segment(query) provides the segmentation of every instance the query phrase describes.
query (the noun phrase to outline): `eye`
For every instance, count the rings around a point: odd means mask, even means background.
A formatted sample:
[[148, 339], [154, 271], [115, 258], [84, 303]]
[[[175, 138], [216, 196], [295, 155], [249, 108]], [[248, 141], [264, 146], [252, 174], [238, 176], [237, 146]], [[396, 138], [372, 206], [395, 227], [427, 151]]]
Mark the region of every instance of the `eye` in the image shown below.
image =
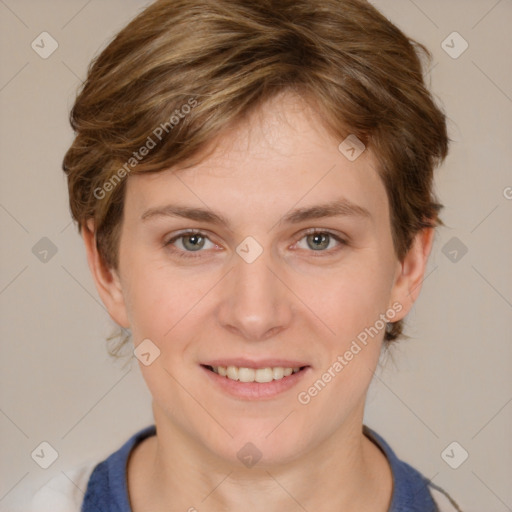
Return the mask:
[[[212, 248], [218, 247], [210, 241], [206, 234], [199, 231], [190, 230], [181, 233], [164, 242], [164, 246], [170, 248], [173, 253], [180, 257], [187, 258], [192, 258], [200, 256], [192, 253], [200, 253], [205, 246], [207, 240], [212, 246]], [[181, 246], [181, 248], [175, 248]]]
[[[298, 247], [307, 250], [309, 249], [315, 252], [327, 252], [329, 253], [338, 251], [332, 248], [331, 242], [336, 241], [338, 246], [347, 245], [347, 242], [337, 235], [328, 231], [324, 231], [314, 228], [307, 231], [305, 235], [299, 241], [306, 240], [306, 247]], [[325, 250], [330, 247], [332, 249]]]
[[[207, 243], [211, 244], [211, 248], [218, 248], [218, 246], [211, 241], [205, 233], [195, 230], [187, 230], [165, 241], [163, 246], [169, 248], [171, 252], [182, 258], [193, 258], [200, 257], [203, 248], [207, 248]], [[335, 241], [338, 246], [342, 246], [347, 245], [347, 242], [334, 233], [316, 228], [312, 228], [305, 233], [296, 245], [301, 249], [311, 252], [326, 253], [330, 254], [340, 249], [332, 248], [332, 242]], [[306, 240], [306, 248], [299, 245], [302, 240]]]

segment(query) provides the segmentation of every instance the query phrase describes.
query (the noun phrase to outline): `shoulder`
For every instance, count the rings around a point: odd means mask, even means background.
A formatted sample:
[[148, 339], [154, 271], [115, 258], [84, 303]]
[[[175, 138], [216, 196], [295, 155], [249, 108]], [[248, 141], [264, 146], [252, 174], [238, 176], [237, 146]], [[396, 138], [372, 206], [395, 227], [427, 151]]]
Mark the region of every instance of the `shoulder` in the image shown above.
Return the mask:
[[88, 480], [98, 462], [88, 462], [83, 464], [62, 472], [55, 476], [35, 492], [31, 499], [30, 512], [79, 512], [87, 486]]
[[80, 512], [84, 503], [92, 496], [99, 491], [105, 494], [106, 499], [116, 499], [126, 504], [128, 500], [126, 486], [126, 462], [131, 452], [143, 439], [156, 433], [156, 428], [153, 424], [134, 434], [119, 448], [102, 461], [89, 461], [66, 471], [62, 471], [34, 493], [31, 499], [30, 512]]
[[127, 471], [128, 459], [135, 448], [145, 439], [156, 434], [156, 429], [155, 425], [150, 425], [132, 435], [124, 444], [95, 467], [89, 477], [82, 499], [82, 507], [81, 512], [95, 512], [99, 509], [104, 510], [112, 510], [127, 511], [131, 510], [127, 484]]
[[447, 492], [430, 481], [416, 469], [404, 461], [400, 460], [389, 445], [380, 435], [365, 425], [363, 425], [363, 433], [380, 448], [385, 455], [391, 468], [393, 476], [393, 492], [390, 512], [408, 510], [409, 512], [426, 510], [440, 512], [463, 512], [452, 497], [450, 497]]

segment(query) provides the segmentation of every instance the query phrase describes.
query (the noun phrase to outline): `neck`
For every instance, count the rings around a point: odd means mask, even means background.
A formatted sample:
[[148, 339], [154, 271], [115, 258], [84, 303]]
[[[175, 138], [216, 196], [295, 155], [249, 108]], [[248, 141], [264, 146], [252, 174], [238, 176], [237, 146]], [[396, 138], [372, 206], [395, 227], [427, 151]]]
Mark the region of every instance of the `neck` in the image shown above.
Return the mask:
[[155, 511], [173, 510], [208, 511], [249, 509], [255, 512], [270, 512], [288, 510], [358, 511], [387, 512], [391, 498], [392, 476], [387, 460], [379, 448], [362, 433], [362, 411], [312, 450], [302, 453], [282, 464], [257, 465], [247, 469], [238, 463], [220, 458], [171, 422], [158, 408], [154, 406], [157, 435], [142, 443], [133, 453], [129, 465], [129, 486], [133, 512], [151, 509]]

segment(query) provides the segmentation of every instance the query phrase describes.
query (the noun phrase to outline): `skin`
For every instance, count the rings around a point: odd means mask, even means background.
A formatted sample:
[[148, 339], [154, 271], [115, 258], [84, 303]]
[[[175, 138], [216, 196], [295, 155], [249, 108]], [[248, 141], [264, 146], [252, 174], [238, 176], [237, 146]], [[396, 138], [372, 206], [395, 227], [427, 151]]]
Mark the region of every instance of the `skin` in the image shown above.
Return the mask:
[[[131, 329], [135, 346], [148, 337], [160, 350], [160, 356], [149, 366], [138, 363], [153, 398], [153, 412], [158, 434], [146, 440], [133, 452], [128, 465], [128, 487], [133, 510], [250, 510], [255, 511], [302, 510], [386, 512], [392, 494], [392, 475], [384, 454], [362, 433], [365, 397], [381, 351], [383, 329], [305, 406], [298, 401], [297, 394], [308, 389], [348, 349], [355, 337], [394, 305], [402, 305], [393, 320], [404, 318], [418, 296], [432, 244], [433, 229], [421, 230], [403, 261], [398, 260], [393, 248], [387, 194], [376, 170], [376, 159], [368, 148], [352, 163], [337, 149], [340, 142], [324, 129], [313, 110], [302, 99], [287, 92], [266, 103], [244, 121], [219, 135], [215, 151], [191, 167], [128, 177], [117, 270], [106, 268], [95, 247], [93, 222], [89, 222], [83, 232], [90, 268], [100, 295], [114, 322]], [[293, 388], [265, 401], [233, 398], [211, 383], [200, 363], [219, 357], [282, 358], [304, 361], [310, 366]], [[343, 198], [368, 210], [370, 217], [350, 215], [305, 220], [296, 225], [279, 222], [291, 209], [315, 205]], [[206, 208], [226, 216], [231, 227], [164, 215], [141, 219], [146, 210], [172, 204]], [[252, 263], [245, 262], [235, 250], [248, 235], [257, 240], [264, 252]], [[260, 462], [248, 469], [237, 459], [237, 452], [249, 441], [261, 452]], [[195, 240], [180, 238], [168, 247], [164, 244], [185, 229], [199, 229], [206, 237], [198, 251], [193, 250]], [[328, 236], [324, 245], [304, 231], [310, 227], [339, 236], [345, 245]], [[181, 252], [196, 256], [188, 259], [177, 256]]]

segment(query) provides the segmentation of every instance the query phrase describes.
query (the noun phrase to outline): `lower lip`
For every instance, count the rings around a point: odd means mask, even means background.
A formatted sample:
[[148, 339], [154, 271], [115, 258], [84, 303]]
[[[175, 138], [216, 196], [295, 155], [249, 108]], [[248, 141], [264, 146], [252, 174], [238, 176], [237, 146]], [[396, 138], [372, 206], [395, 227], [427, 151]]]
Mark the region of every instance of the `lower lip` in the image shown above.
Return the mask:
[[234, 397], [249, 400], [262, 400], [275, 398], [276, 396], [289, 390], [301, 380], [311, 367], [305, 367], [299, 371], [281, 379], [272, 381], [267, 383], [250, 382], [248, 383], [237, 381], [221, 376], [205, 367], [201, 366], [203, 370], [215, 385], [219, 386], [224, 392]]

